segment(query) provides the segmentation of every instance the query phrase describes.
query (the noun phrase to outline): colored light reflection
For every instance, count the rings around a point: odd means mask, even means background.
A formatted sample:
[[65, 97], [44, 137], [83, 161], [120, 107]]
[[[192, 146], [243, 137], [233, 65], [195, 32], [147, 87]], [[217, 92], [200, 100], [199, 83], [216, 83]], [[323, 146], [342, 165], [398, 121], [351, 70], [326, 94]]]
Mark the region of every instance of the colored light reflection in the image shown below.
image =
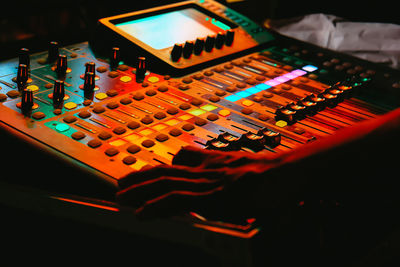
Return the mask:
[[294, 79], [303, 75], [307, 74], [307, 71], [311, 72], [317, 70], [318, 68], [314, 66], [310, 65], [306, 65], [301, 69], [297, 69], [260, 84], [257, 85], [253, 87], [248, 88], [235, 94], [230, 95], [224, 98], [226, 100], [233, 102], [237, 101], [241, 99], [252, 95], [262, 91]]

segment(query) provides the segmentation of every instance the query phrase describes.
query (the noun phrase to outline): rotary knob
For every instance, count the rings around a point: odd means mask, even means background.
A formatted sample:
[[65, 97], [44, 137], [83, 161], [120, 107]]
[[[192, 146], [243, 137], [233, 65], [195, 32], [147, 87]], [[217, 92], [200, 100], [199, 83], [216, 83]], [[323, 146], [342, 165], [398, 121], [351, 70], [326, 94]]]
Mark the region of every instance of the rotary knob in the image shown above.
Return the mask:
[[21, 99], [21, 109], [22, 113], [26, 114], [30, 113], [32, 109], [34, 104], [33, 97], [33, 91], [29, 89], [26, 88], [22, 90]]
[[52, 98], [54, 107], [61, 107], [64, 100], [65, 94], [64, 81], [60, 80], [57, 80], [54, 82], [54, 86]]
[[95, 87], [95, 74], [92, 72], [86, 72], [84, 78], [84, 83], [83, 87], [84, 93], [84, 97], [88, 99], [92, 99]]
[[58, 57], [56, 65], [56, 69], [55, 69], [58, 78], [64, 80], [67, 72], [68, 67], [67, 64], [67, 56], [65, 55], [61, 55], [61, 53]]
[[21, 91], [22, 90], [25, 88], [28, 78], [28, 66], [24, 64], [19, 64], [17, 74], [16, 80], [18, 89], [19, 90]]
[[118, 47], [113, 47], [111, 51], [110, 60], [110, 68], [111, 70], [115, 70], [118, 66], [120, 61], [121, 56], [120, 55], [120, 48]]

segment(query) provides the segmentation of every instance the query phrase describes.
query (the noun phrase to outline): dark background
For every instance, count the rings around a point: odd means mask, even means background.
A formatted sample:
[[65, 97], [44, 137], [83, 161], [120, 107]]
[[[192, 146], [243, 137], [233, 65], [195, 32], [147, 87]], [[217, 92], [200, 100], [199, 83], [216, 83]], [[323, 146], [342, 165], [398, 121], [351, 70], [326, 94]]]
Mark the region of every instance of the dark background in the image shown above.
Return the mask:
[[[23, 1], [11, 1], [3, 8], [0, 17], [0, 59], [11, 58], [17, 55], [17, 50], [22, 47], [27, 47], [32, 51], [42, 51], [47, 49], [48, 42], [56, 39], [62, 46], [83, 41], [87, 41], [95, 26], [98, 19], [109, 16], [176, 2], [172, 0], [142, 1], [126, 1], [120, 2], [99, 0], [89, 0], [51, 1]], [[261, 24], [266, 19], [278, 19], [294, 17], [314, 13], [323, 13], [336, 15], [352, 21], [387, 22], [399, 24], [398, 5], [395, 1], [372, 1], [359, 4], [348, 1], [298, 1], [256, 0], [245, 0], [238, 2], [228, 3], [224, 0], [219, 1], [244, 14]]]

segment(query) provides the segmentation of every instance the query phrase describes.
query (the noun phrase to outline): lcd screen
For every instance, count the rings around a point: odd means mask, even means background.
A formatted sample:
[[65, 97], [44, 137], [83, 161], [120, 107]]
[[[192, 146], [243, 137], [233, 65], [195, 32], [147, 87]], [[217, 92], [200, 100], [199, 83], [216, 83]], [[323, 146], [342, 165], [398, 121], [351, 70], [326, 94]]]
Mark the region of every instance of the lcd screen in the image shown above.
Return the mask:
[[152, 16], [128, 21], [121, 23], [115, 24], [116, 27], [148, 45], [154, 49], [160, 50], [172, 46], [176, 43], [184, 43], [189, 40], [196, 40], [196, 38], [206, 37], [208, 35], [217, 33], [222, 30], [226, 30], [230, 28], [229, 26], [208, 16], [193, 8], [187, 8], [185, 9], [179, 10]]

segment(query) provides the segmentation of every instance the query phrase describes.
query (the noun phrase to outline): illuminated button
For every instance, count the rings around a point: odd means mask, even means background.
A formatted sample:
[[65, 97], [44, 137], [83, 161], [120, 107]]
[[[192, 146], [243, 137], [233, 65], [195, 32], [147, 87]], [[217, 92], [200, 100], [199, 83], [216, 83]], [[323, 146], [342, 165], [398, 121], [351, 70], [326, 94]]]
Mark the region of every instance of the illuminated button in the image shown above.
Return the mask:
[[95, 95], [96, 99], [101, 100], [102, 100], [108, 97], [106, 93], [101, 93], [103, 92], [99, 93], [98, 93]]
[[150, 129], [145, 129], [139, 132], [142, 136], [143, 135], [146, 136], [152, 134], [154, 131]]
[[200, 108], [207, 111], [211, 111], [217, 109], [217, 107], [213, 105], [209, 104], [203, 106]]
[[142, 136], [140, 136], [136, 134], [132, 134], [128, 136], [126, 136], [123, 138], [129, 142], [134, 143], [132, 142], [140, 138]]
[[279, 127], [283, 127], [287, 126], [287, 122], [282, 120], [280, 120], [276, 122], [275, 125]]
[[217, 113], [221, 116], [225, 117], [230, 115], [232, 113], [228, 110], [224, 109], [221, 110]]
[[148, 82], [155, 83], [159, 81], [159, 78], [155, 76], [150, 76], [147, 80]]
[[245, 91], [241, 91], [241, 92], [236, 93], [236, 95], [243, 98], [251, 95], [251, 93]]
[[132, 77], [128, 76], [122, 76], [121, 78], [120, 76], [120, 81], [124, 82], [125, 83], [130, 82], [132, 79]]
[[62, 123], [60, 123], [56, 125], [55, 129], [59, 132], [64, 132], [70, 129], [70, 126], [66, 124]]
[[40, 89], [39, 88], [37, 85], [30, 85], [26, 87], [28, 89], [32, 91], [36, 91]]
[[225, 96], [225, 100], [232, 101], [230, 102], [234, 102], [243, 98], [236, 95], [231, 95], [226, 97]]
[[182, 120], [188, 120], [194, 117], [188, 114], [185, 114], [179, 117], [178, 118]]
[[247, 106], [247, 107], [252, 105], [255, 103], [253, 101], [249, 100], [245, 99], [247, 100], [243, 100], [242, 103], [242, 105]]
[[247, 92], [251, 94], [254, 94], [259, 92], [263, 90], [264, 89], [261, 89], [257, 87], [251, 87], [245, 90], [245, 92]]
[[194, 109], [196, 110], [189, 111], [189, 113], [195, 116], [198, 116], [202, 114], [206, 113], [206, 111], [201, 109]]
[[270, 89], [268, 88], [272, 87], [264, 83], [262, 83], [255, 86], [255, 87], [260, 89], [263, 90]]
[[160, 131], [168, 127], [166, 126], [168, 125], [162, 124], [158, 124], [151, 127], [151, 128], [155, 130], [156, 131]]
[[173, 126], [179, 123], [180, 121], [176, 119], [172, 119], [165, 122], [165, 123], [170, 126]]
[[77, 107], [77, 104], [73, 102], [68, 102], [64, 104], [64, 107], [69, 110], [73, 109]]
[[121, 139], [117, 139], [117, 140], [110, 142], [109, 143], [110, 145], [115, 146], [121, 146], [127, 143], [127, 142]]

